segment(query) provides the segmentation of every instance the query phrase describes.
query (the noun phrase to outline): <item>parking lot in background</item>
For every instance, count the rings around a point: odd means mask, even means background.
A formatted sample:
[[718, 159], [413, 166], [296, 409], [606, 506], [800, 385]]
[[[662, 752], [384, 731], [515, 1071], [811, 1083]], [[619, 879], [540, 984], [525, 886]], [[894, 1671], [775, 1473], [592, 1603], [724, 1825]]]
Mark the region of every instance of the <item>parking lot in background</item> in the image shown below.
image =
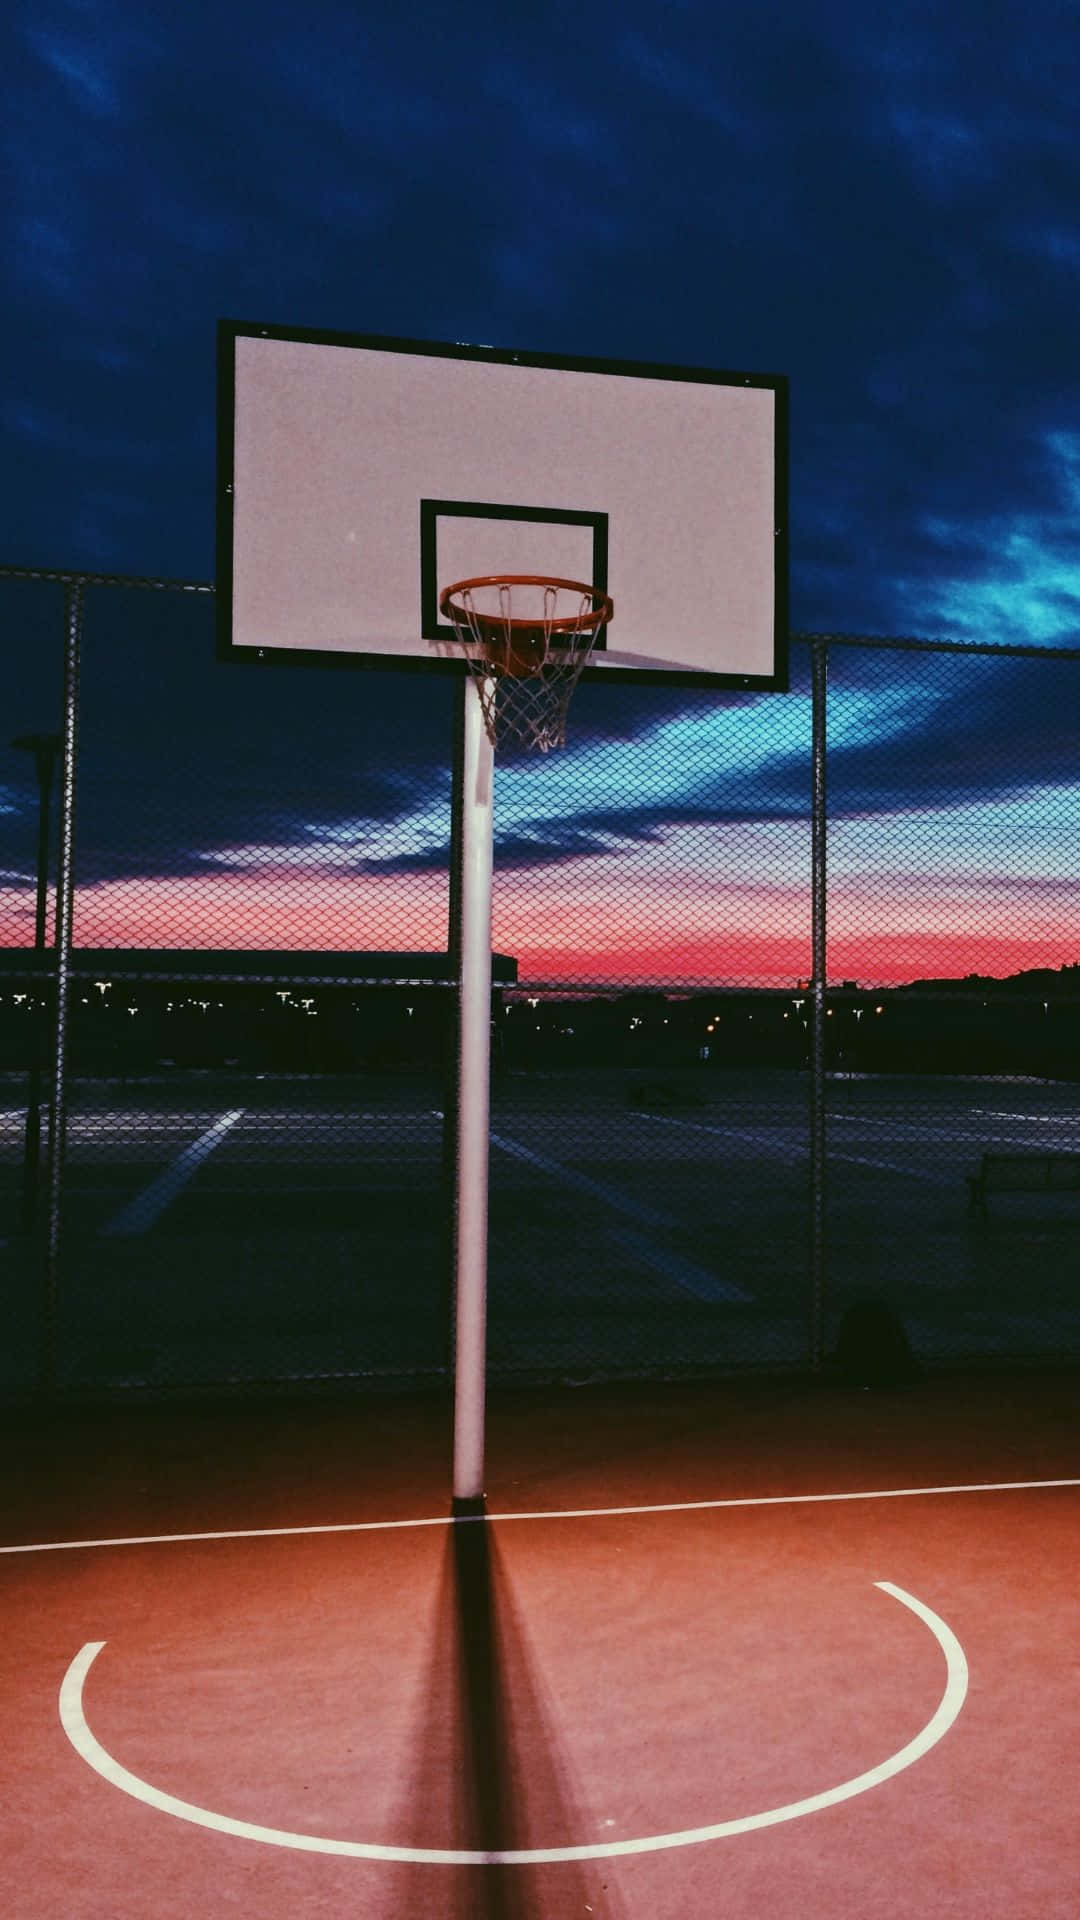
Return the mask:
[[[69, 1107], [58, 1317], [60, 1377], [75, 1386], [362, 1375], [391, 1384], [438, 1379], [446, 1368], [449, 1303], [449, 1129], [444, 1081], [419, 1074], [294, 1077], [204, 1073], [124, 1082], [75, 1082]], [[673, 1077], [571, 1072], [497, 1077], [492, 1101], [489, 1356], [495, 1378], [612, 1377], [644, 1371], [800, 1367], [807, 1359], [812, 1263], [808, 1076], [785, 1072]], [[1074, 1353], [1080, 1341], [1075, 1274], [1080, 1241], [1080, 1195], [993, 1197], [985, 1220], [969, 1206], [968, 1178], [988, 1148], [1070, 1150], [1080, 1138], [1079, 1091], [1073, 1084], [1014, 1079], [872, 1076], [829, 1079], [824, 1244], [829, 1329], [848, 1302], [867, 1293], [889, 1301], [925, 1362]], [[6, 1238], [12, 1307], [6, 1384], [17, 1388], [36, 1363], [41, 1255], [18, 1231], [23, 1149], [22, 1084], [8, 1078], [0, 1112], [0, 1235]]]

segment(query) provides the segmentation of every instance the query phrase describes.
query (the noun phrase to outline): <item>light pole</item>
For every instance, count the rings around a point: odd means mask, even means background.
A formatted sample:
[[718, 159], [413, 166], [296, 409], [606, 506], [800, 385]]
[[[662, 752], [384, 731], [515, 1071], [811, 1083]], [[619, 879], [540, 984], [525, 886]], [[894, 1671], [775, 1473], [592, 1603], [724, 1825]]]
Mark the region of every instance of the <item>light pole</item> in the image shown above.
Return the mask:
[[[51, 798], [56, 759], [62, 747], [62, 736], [58, 734], [28, 734], [16, 737], [10, 744], [14, 749], [32, 753], [35, 759], [39, 798], [34, 951], [42, 968], [48, 943], [47, 926]], [[26, 1114], [22, 1216], [23, 1229], [28, 1232], [33, 1229], [36, 1213], [40, 1163], [40, 1118], [44, 1022], [41, 1009], [36, 1004], [31, 1040], [31, 1057]]]

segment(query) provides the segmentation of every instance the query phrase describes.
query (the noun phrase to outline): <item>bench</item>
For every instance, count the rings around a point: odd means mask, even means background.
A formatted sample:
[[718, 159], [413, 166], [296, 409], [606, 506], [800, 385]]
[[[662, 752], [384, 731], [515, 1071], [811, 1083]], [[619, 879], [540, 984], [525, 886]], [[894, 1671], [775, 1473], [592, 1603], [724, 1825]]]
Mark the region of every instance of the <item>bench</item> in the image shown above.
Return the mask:
[[971, 1210], [978, 1207], [985, 1217], [987, 1196], [990, 1192], [1051, 1194], [1080, 1192], [1080, 1153], [1046, 1151], [1006, 1152], [989, 1151], [983, 1154], [978, 1172], [967, 1176]]

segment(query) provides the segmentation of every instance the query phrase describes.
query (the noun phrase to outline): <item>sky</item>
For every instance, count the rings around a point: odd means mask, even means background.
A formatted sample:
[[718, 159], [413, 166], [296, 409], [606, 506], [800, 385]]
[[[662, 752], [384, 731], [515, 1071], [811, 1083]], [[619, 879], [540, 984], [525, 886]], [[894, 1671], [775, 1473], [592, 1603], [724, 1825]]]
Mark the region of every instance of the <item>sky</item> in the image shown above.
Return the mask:
[[[1080, 15], [1072, 4], [783, 4], [369, 5], [37, 0], [8, 6], [0, 32], [9, 296], [2, 308], [2, 563], [212, 581], [215, 567], [215, 338], [218, 319], [786, 375], [790, 383], [790, 610], [792, 631], [1039, 647], [1038, 659], [834, 648], [829, 673], [829, 976], [876, 983], [1080, 961], [1078, 661], [1052, 655], [1080, 646], [1080, 328]], [[98, 590], [88, 597], [81, 713], [75, 940], [79, 945], [441, 949], [446, 933], [451, 689], [413, 676], [234, 670], [215, 661], [209, 599]], [[810, 709], [807, 647], [795, 640], [790, 693], [751, 697], [627, 687], [579, 690], [564, 755], [499, 762], [494, 943], [533, 981], [784, 984], [810, 971]], [[60, 590], [0, 580], [0, 660], [12, 734], [60, 724]], [[37, 795], [29, 760], [0, 744], [0, 944], [31, 940]]]

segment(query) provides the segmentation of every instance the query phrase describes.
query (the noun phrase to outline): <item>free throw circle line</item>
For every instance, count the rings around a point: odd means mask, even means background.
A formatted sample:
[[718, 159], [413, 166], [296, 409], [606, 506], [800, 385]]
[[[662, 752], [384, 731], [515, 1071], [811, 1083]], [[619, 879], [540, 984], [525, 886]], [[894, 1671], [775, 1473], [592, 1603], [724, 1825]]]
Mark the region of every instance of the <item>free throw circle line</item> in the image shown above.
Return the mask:
[[300, 1833], [242, 1821], [189, 1803], [142, 1780], [110, 1755], [89, 1728], [83, 1708], [84, 1679], [106, 1642], [87, 1642], [71, 1663], [60, 1688], [59, 1711], [65, 1734], [84, 1761], [112, 1785], [157, 1810], [223, 1834], [305, 1852], [384, 1861], [454, 1865], [521, 1865], [604, 1859], [646, 1853], [727, 1838], [787, 1822], [837, 1805], [889, 1780], [924, 1757], [951, 1728], [963, 1706], [968, 1686], [968, 1668], [963, 1650], [949, 1626], [922, 1601], [887, 1581], [874, 1584], [914, 1613], [934, 1635], [944, 1655], [947, 1671], [945, 1689], [934, 1713], [915, 1737], [885, 1760], [849, 1780], [802, 1799], [747, 1816], [688, 1829], [613, 1842], [544, 1848], [479, 1850], [395, 1846]]

